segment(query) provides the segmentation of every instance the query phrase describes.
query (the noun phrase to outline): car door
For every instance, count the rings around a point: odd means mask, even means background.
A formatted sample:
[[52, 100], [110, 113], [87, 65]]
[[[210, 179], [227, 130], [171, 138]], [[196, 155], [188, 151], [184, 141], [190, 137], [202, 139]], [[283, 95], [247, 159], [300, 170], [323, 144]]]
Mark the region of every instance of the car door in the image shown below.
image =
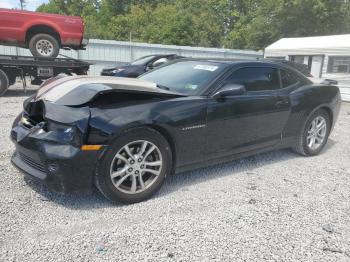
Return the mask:
[[279, 91], [281, 84], [279, 73], [279, 69], [266, 66], [257, 66], [253, 67], [245, 67], [237, 69], [233, 72], [224, 80], [224, 84], [239, 84], [244, 86], [246, 90], [246, 94], [229, 97], [219, 100], [212, 97], [208, 99], [207, 118], [207, 158], [221, 157], [232, 154], [254, 150], [275, 145], [281, 141], [281, 134], [288, 118], [290, 104], [288, 98], [279, 96]]
[[[282, 89], [280, 89], [278, 94], [281, 99], [288, 100], [290, 105], [289, 108], [290, 114], [286, 126], [283, 131], [283, 138], [287, 140], [289, 139], [293, 139], [296, 134], [300, 128], [299, 126], [294, 123], [300, 123], [300, 113], [296, 112], [293, 112], [292, 108], [292, 104], [293, 104], [290, 100], [290, 94], [296, 89], [304, 85], [308, 85], [309, 83], [305, 76], [298, 72], [287, 68], [282, 68], [284, 69], [280, 69], [280, 75], [281, 79]], [[295, 100], [294, 103], [295, 105]]]

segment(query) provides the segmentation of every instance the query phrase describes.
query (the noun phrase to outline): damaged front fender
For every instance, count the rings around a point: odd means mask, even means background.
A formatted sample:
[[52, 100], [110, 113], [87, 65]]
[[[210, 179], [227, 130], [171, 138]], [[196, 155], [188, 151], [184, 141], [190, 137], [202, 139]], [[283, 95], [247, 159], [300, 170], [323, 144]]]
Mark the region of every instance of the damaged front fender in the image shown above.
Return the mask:
[[49, 102], [38, 101], [27, 103], [24, 112], [16, 119], [11, 132], [11, 138], [15, 143], [16, 151], [12, 158], [13, 164], [25, 173], [36, 179], [43, 181], [48, 187], [55, 191], [67, 193], [72, 192], [91, 192], [93, 183], [93, 177], [97, 160], [103, 149], [96, 151], [85, 151], [81, 150], [81, 146], [84, 142], [87, 131], [90, 114], [89, 108], [85, 107], [78, 108], [56, 105]]
[[[26, 128], [23, 130], [18, 130], [16, 140], [18, 142], [25, 137], [29, 135], [41, 140], [69, 144], [79, 147], [84, 143], [86, 136], [90, 115], [90, 111], [88, 107], [81, 107], [77, 108], [55, 104], [47, 101], [39, 100], [29, 102], [24, 105], [24, 111], [21, 118], [19, 120], [19, 124]], [[19, 126], [14, 126], [14, 129], [19, 129]]]

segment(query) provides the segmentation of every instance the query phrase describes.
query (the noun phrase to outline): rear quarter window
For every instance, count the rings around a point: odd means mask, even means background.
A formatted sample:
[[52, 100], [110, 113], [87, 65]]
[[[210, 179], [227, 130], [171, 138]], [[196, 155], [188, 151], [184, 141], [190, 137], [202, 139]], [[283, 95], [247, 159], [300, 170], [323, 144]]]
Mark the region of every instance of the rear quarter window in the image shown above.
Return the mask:
[[301, 80], [299, 76], [292, 72], [288, 70], [281, 69], [280, 71], [282, 86], [284, 88], [296, 85], [301, 83]]

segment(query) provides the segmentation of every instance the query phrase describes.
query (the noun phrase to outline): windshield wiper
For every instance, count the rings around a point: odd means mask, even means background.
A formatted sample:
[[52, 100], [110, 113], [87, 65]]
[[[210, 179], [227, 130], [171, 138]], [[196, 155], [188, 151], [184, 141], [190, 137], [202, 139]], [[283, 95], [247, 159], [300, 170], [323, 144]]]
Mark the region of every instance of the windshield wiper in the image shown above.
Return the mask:
[[170, 90], [170, 88], [163, 85], [157, 84], [157, 87], [164, 90]]

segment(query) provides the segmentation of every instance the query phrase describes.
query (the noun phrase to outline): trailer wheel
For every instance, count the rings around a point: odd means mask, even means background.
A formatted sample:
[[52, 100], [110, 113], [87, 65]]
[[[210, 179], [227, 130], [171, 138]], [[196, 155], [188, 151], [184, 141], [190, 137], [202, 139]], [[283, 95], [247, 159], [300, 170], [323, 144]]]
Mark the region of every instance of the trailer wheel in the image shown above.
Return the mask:
[[9, 86], [9, 80], [6, 74], [3, 70], [0, 69], [0, 96], [2, 96], [7, 90]]
[[31, 52], [34, 57], [57, 57], [60, 48], [58, 40], [53, 36], [48, 34], [36, 34], [30, 39], [29, 44], [29, 48]]

